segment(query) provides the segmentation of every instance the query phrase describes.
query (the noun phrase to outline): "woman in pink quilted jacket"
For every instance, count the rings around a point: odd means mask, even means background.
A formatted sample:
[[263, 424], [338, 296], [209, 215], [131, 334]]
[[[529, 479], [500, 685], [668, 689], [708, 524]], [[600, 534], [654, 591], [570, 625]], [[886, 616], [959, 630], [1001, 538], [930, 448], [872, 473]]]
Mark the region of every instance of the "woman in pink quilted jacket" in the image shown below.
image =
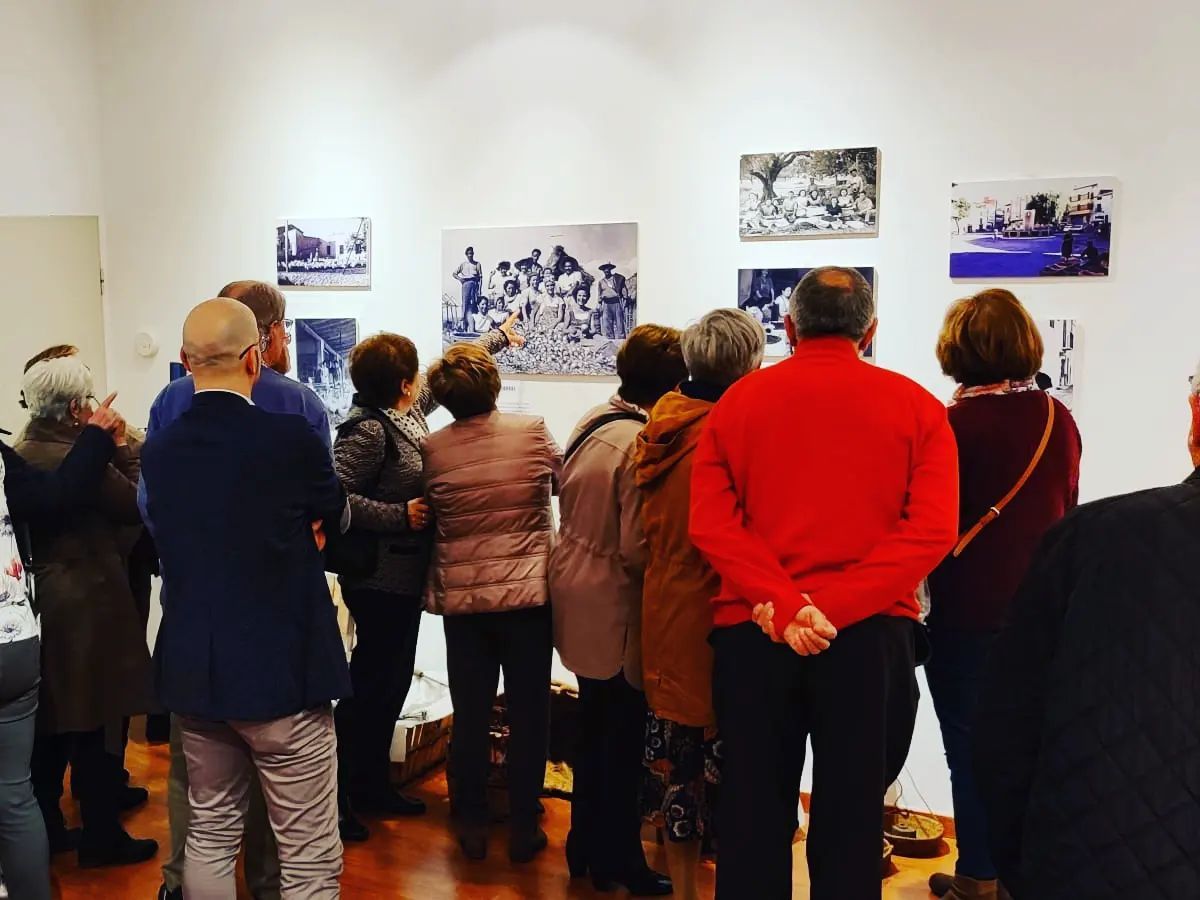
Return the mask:
[[488, 815], [486, 789], [489, 761], [489, 727], [501, 669], [509, 724], [510, 860], [528, 862], [546, 847], [547, 837], [538, 825], [538, 799], [544, 780], [548, 733], [552, 640], [546, 569], [554, 538], [551, 497], [557, 490], [562, 464], [562, 454], [541, 418], [497, 412], [500, 376], [489, 353], [477, 345], [457, 344], [429, 368], [427, 379], [434, 398], [452, 414], [456, 421], [426, 438], [422, 447], [425, 493], [435, 519], [433, 553], [426, 595], [428, 610], [444, 616], [449, 680], [455, 718], [450, 767], [453, 778], [452, 796], [463, 850], [470, 859], [486, 858]]

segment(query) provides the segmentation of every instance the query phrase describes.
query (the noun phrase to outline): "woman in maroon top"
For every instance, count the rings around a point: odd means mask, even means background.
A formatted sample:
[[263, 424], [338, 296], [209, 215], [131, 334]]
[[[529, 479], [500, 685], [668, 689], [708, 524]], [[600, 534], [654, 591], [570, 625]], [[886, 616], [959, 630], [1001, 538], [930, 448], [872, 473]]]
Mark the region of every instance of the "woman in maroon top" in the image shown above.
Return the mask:
[[1045, 532], [1077, 504], [1081, 445], [1079, 432], [1069, 410], [1056, 399], [1049, 401], [1034, 381], [1043, 361], [1044, 345], [1033, 319], [1013, 294], [995, 288], [956, 302], [949, 310], [936, 349], [943, 372], [960, 383], [948, 416], [958, 443], [960, 479], [960, 530], [966, 533], [1017, 484], [1035, 456], [1047, 430], [1051, 403], [1055, 415], [1045, 450], [1028, 479], [999, 516], [979, 532], [958, 556], [950, 555], [930, 577], [931, 611], [928, 622], [933, 651], [926, 673], [943, 736], [951, 778], [959, 856], [955, 877], [935, 874], [929, 884], [934, 893], [959, 900], [997, 896], [996, 873], [989, 855], [985, 819], [973, 777], [970, 726], [975, 710], [979, 681], [990, 645], [1007, 618], [1008, 607]]

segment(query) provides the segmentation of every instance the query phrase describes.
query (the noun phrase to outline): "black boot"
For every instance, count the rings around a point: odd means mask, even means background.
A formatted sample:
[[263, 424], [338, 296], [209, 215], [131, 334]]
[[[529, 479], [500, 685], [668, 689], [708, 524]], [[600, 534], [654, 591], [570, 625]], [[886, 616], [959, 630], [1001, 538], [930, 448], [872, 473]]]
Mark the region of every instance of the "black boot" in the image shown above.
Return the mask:
[[356, 792], [353, 796], [353, 804], [355, 808], [364, 812], [384, 816], [414, 817], [425, 814], [427, 810], [426, 804], [419, 799], [406, 796], [388, 786], [376, 789], [369, 792]]
[[129, 812], [146, 804], [149, 799], [149, 791], [145, 788], [126, 785], [118, 789], [117, 796], [118, 809], [123, 813]]
[[92, 868], [138, 864], [154, 858], [159, 850], [157, 841], [150, 839], [136, 839], [121, 830], [111, 836], [98, 841], [87, 833], [82, 837], [78, 852], [79, 868]]
[[536, 826], [531, 829], [523, 828], [514, 829], [510, 835], [509, 850], [509, 857], [511, 862], [521, 864], [530, 862], [548, 846], [548, 838], [545, 831]]
[[646, 897], [667, 896], [673, 894], [673, 886], [670, 878], [647, 867], [642, 871], [630, 874], [605, 877], [593, 874], [593, 885], [598, 892], [612, 892], [619, 887], [624, 887], [632, 897]]
[[466, 826], [461, 829], [458, 841], [467, 858], [473, 861], [486, 861], [488, 850], [488, 835], [486, 827], [478, 826]]
[[340, 835], [344, 843], [359, 843], [367, 841], [370, 836], [370, 832], [366, 825], [359, 820], [355, 814], [348, 795], [343, 792], [339, 792], [339, 818], [338, 825]]

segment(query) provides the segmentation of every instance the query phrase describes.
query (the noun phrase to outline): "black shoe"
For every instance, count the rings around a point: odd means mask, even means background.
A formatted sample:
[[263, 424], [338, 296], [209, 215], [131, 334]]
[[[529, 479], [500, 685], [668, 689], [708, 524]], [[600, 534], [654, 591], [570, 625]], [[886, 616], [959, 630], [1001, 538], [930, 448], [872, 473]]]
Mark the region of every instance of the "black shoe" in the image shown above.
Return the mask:
[[149, 791], [145, 788], [126, 785], [119, 790], [117, 802], [119, 811], [123, 813], [129, 812], [146, 804], [149, 799]]
[[183, 900], [183, 894], [182, 887], [178, 887], [172, 890], [167, 888], [165, 884], [161, 885], [157, 896], [157, 900]]
[[356, 810], [383, 816], [411, 817], [424, 815], [428, 809], [422, 800], [406, 796], [389, 788], [388, 789], [364, 794], [354, 794], [353, 805]]
[[81, 837], [81, 829], [77, 828], [68, 829], [64, 827], [57, 829], [53, 829], [48, 832], [48, 842], [51, 855], [78, 850]]
[[371, 835], [367, 826], [357, 818], [352, 811], [346, 810], [339, 814], [338, 828], [343, 843], [361, 843], [367, 841]]
[[931, 893], [938, 897], [942, 897], [949, 892], [954, 880], [954, 876], [950, 874], [940, 873], [936, 873], [929, 878], [929, 888]]
[[95, 844], [84, 841], [79, 847], [78, 858], [80, 869], [139, 864], [154, 858], [158, 851], [158, 842], [152, 839], [136, 839], [121, 831], [116, 839], [102, 844]]
[[459, 843], [466, 857], [473, 861], [486, 861], [488, 850], [488, 841], [486, 832], [481, 830], [467, 832], [459, 836]]
[[532, 833], [524, 830], [518, 835], [510, 836], [509, 851], [510, 862], [521, 864], [530, 862], [548, 846], [548, 838], [545, 832], [538, 826]]
[[611, 892], [623, 886], [632, 897], [646, 897], [667, 896], [673, 894], [673, 886], [669, 877], [647, 868], [632, 876], [614, 876], [606, 877], [593, 874], [593, 885], [596, 890], [603, 893]]

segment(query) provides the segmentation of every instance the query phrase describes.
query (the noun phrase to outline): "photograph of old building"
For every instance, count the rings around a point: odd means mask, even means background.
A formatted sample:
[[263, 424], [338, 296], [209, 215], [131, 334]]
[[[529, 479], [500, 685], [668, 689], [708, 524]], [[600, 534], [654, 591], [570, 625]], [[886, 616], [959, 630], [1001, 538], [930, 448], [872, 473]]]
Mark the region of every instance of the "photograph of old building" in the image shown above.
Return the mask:
[[370, 287], [371, 219], [363, 217], [330, 219], [283, 219], [276, 227], [277, 283], [283, 288], [365, 289]]

